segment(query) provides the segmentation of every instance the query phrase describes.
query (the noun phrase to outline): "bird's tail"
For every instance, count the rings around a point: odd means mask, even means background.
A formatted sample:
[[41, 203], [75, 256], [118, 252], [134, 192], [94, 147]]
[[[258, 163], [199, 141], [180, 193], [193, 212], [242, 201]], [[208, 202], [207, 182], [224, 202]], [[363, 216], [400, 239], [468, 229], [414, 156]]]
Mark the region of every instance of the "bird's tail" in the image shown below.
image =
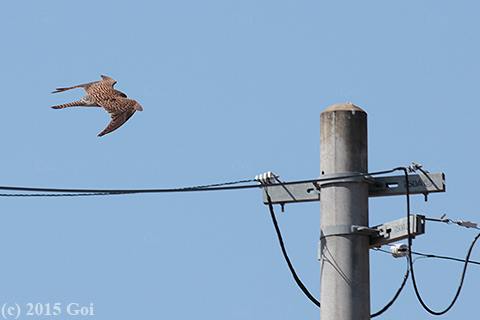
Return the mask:
[[59, 105], [55, 106], [53, 106], [50, 108], [56, 109], [60, 109], [75, 106], [84, 106], [86, 105], [85, 101], [81, 100], [69, 103]]

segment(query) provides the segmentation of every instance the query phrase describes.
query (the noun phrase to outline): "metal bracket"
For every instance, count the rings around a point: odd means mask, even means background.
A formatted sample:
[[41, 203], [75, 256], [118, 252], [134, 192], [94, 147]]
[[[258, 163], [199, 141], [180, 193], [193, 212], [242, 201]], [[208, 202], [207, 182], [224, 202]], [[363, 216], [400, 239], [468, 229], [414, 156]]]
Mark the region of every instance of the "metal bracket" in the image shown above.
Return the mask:
[[371, 182], [371, 176], [357, 172], [350, 172], [348, 173], [344, 173], [328, 174], [322, 175], [320, 181], [315, 181], [292, 183], [275, 183], [264, 187], [264, 200], [264, 204], [268, 204], [268, 200], [266, 195], [266, 191], [269, 194], [273, 204], [281, 204], [297, 202], [320, 201], [320, 192], [322, 185], [352, 182]]
[[[370, 248], [379, 247], [386, 244], [404, 239], [408, 237], [407, 226], [407, 217], [372, 227], [375, 232], [371, 235], [370, 242]], [[425, 233], [425, 216], [418, 214], [410, 215], [410, 233], [412, 237]]]
[[[383, 245], [401, 240], [408, 237], [407, 226], [407, 217], [372, 227], [352, 225], [348, 225], [328, 226], [322, 227], [320, 239], [331, 236], [335, 236], [357, 234], [365, 234], [370, 235], [370, 248], [379, 247]], [[425, 233], [425, 215], [415, 214], [410, 215], [410, 233], [413, 238], [418, 235]]]
[[[321, 176], [321, 181], [307, 182], [303, 182], [284, 184], [277, 183], [264, 187], [264, 192], [263, 203], [268, 204], [265, 190], [267, 190], [273, 204], [281, 204], [297, 202], [320, 201], [321, 185], [346, 182], [362, 182], [364, 181], [369, 183], [369, 197], [400, 195], [406, 194], [406, 181], [404, 175], [394, 176], [388, 176], [373, 178], [367, 174], [353, 173], [349, 174], [324, 175]], [[409, 190], [410, 194], [426, 194], [436, 192], [445, 192], [445, 174], [440, 172], [438, 173], [429, 173], [411, 174], [408, 176], [409, 182]]]
[[[412, 174], [408, 176], [410, 194], [426, 194], [436, 192], [445, 192], [445, 173], [424, 173], [416, 174]], [[369, 196], [372, 197], [381, 196], [402, 195], [406, 195], [406, 182], [405, 175], [400, 175], [398, 176], [389, 176], [377, 178], [374, 180], [379, 183], [369, 185]]]

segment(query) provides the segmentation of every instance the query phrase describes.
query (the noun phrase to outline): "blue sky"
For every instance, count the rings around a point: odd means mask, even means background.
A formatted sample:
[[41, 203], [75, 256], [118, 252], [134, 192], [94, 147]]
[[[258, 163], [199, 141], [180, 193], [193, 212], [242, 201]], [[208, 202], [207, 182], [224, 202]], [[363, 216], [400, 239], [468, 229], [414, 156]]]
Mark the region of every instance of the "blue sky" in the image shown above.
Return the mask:
[[[271, 169], [287, 181], [319, 177], [319, 114], [332, 104], [351, 102], [365, 109], [369, 120], [369, 171], [379, 171], [418, 162], [431, 172], [446, 172], [447, 193], [431, 195], [426, 204], [421, 196], [412, 197], [412, 213], [480, 222], [480, 198], [477, 191], [479, 147], [479, 4], [475, 1], [306, 1], [136, 1], [12, 1], [2, 4], [0, 12], [0, 82], [3, 110], [0, 126], [2, 152], [0, 185], [63, 188], [173, 188], [248, 179]], [[65, 309], [70, 302], [93, 307], [97, 319], [318, 319], [319, 311], [296, 286], [283, 259], [260, 189], [235, 191], [66, 198], [1, 198], [1, 304], [61, 303], [62, 313], [57, 319], [70, 319]], [[288, 204], [284, 214], [276, 208], [287, 249], [299, 275], [314, 296], [319, 297], [319, 263], [317, 259], [320, 214], [319, 203]], [[97, 137], [111, 119], [101, 108], [71, 108], [53, 111], [50, 106], [78, 100], [85, 94], [81, 89], [50, 95], [55, 88], [100, 80], [101, 73], [119, 81], [115, 87], [144, 106], [122, 128], [101, 138]], [[451, 261], [420, 259], [415, 264], [420, 291], [427, 304], [437, 311], [444, 308], [455, 294], [463, 264]], [[428, 222], [426, 234], [414, 240], [415, 251], [464, 258], [476, 230]], [[371, 252], [371, 306], [374, 313], [389, 301], [402, 281], [407, 262], [379, 252]], [[442, 319], [476, 318], [480, 311], [478, 301], [479, 266], [471, 264], [457, 304]], [[378, 319], [431, 319], [416, 300], [410, 280], [394, 306]], [[405, 197], [370, 199], [370, 221], [372, 226], [405, 216]], [[471, 259], [480, 260], [480, 250], [474, 249]]]

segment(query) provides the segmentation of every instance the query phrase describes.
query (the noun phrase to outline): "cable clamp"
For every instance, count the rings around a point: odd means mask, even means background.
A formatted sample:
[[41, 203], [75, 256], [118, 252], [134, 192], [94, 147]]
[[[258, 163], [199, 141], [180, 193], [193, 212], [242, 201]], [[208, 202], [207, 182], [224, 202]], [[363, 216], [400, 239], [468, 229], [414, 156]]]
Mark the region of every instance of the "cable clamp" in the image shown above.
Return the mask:
[[357, 172], [346, 172], [342, 173], [322, 174], [319, 178], [318, 184], [321, 186], [330, 184], [345, 183], [358, 182], [356, 183], [368, 182], [373, 183], [371, 182], [375, 180], [371, 176], [365, 173]]
[[335, 226], [326, 226], [321, 229], [321, 234], [320, 239], [331, 236], [347, 235], [354, 234], [364, 234], [369, 235], [374, 234], [378, 231], [375, 229], [373, 229], [366, 226], [350, 225], [339, 225]]

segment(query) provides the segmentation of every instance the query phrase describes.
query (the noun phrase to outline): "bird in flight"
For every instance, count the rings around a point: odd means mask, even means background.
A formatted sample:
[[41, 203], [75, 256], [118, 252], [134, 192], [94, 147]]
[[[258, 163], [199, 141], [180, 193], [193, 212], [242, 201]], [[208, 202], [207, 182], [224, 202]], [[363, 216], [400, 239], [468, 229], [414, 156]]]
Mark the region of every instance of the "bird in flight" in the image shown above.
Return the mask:
[[113, 87], [116, 83], [115, 79], [102, 75], [102, 81], [97, 81], [65, 88], [58, 88], [51, 93], [57, 93], [76, 88], [83, 88], [87, 94], [81, 100], [51, 107], [54, 109], [60, 109], [73, 106], [94, 107], [101, 107], [107, 111], [111, 116], [111, 121], [107, 127], [98, 135], [99, 137], [109, 133], [117, 129], [122, 125], [137, 111], [142, 111], [143, 109], [139, 103], [132, 99], [128, 99], [126, 94], [114, 89]]

